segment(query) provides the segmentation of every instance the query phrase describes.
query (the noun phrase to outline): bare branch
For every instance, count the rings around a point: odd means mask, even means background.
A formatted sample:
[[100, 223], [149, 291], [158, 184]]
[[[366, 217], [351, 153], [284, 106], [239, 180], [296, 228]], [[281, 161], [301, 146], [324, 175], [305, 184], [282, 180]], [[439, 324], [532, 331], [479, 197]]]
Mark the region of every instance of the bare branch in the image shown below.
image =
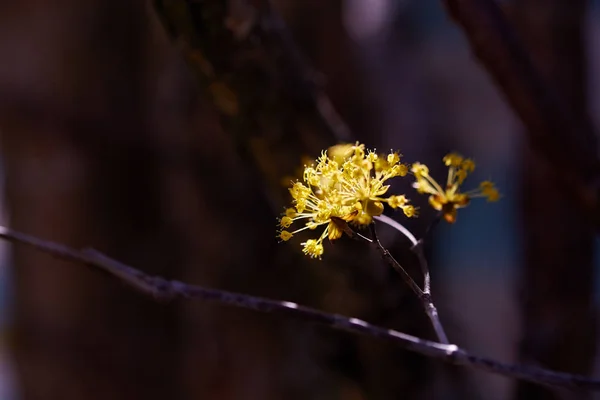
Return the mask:
[[410, 249], [416, 254], [423, 273], [424, 282], [422, 290], [415, 281], [391, 254], [381, 243], [378, 237], [374, 222], [370, 227], [373, 238], [372, 242], [385, 260], [401, 275], [403, 279], [409, 286], [421, 302], [431, 322], [437, 337], [441, 343], [446, 344], [450, 343], [445, 332], [432, 298], [430, 284], [430, 277], [428, 265], [422, 250], [422, 241], [417, 241]]
[[440, 223], [442, 216], [441, 214], [438, 214], [434, 220], [429, 224], [423, 236], [411, 246], [411, 249], [416, 255], [424, 277], [424, 293], [431, 295], [431, 281], [430, 272], [427, 260], [425, 256], [424, 249], [424, 245], [425, 241], [431, 234], [434, 228]]
[[323, 324], [330, 328], [382, 339], [386, 339], [407, 350], [454, 364], [467, 366], [494, 373], [543, 385], [579, 390], [600, 391], [600, 381], [581, 376], [547, 370], [540, 368], [507, 364], [491, 359], [472, 355], [454, 345], [438, 343], [422, 339], [394, 330], [372, 325], [362, 320], [324, 312], [306, 307], [292, 302], [273, 300], [173, 281], [150, 275], [113, 259], [92, 249], [78, 251], [69, 247], [18, 232], [5, 227], [0, 227], [0, 238], [10, 242], [24, 244], [59, 258], [83, 264], [111, 275], [134, 289], [157, 300], [170, 301], [179, 298], [212, 301], [222, 304], [259, 311], [290, 316], [309, 322]]
[[403, 279], [411, 289], [415, 293], [419, 299], [422, 299], [424, 292], [408, 273], [391, 254], [381, 243], [378, 237], [376, 229], [374, 223], [370, 224], [370, 228], [373, 239], [372, 243], [375, 247], [380, 253], [382, 257], [390, 266], [400, 274]]
[[424, 279], [423, 294], [421, 300], [440, 342], [445, 343], [449, 343], [447, 336], [440, 321], [438, 313], [434, 303], [431, 291], [431, 279], [428, 264], [423, 249], [423, 238], [410, 248], [417, 256], [419, 264], [421, 267]]

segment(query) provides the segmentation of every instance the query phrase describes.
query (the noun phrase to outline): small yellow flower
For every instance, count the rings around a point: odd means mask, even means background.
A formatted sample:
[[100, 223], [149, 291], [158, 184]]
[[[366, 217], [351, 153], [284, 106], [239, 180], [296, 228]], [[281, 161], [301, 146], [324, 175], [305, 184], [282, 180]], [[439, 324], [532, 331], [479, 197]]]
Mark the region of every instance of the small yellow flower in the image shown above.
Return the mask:
[[461, 165], [463, 161], [463, 157], [455, 153], [450, 153], [443, 157], [443, 162], [444, 162], [446, 166], [450, 167], [459, 168]]
[[414, 217], [418, 215], [418, 212], [417, 208], [411, 205], [407, 205], [403, 207], [404, 214], [408, 217], [410, 218]]
[[283, 230], [282, 229], [279, 236], [281, 240], [286, 241], [287, 241], [293, 237], [293, 234], [287, 231]]
[[418, 162], [412, 165], [411, 171], [415, 176], [418, 180], [419, 179], [423, 176], [427, 176], [429, 174], [429, 170], [427, 166]]
[[312, 258], [320, 258], [322, 255], [324, 250], [323, 247], [322, 243], [314, 239], [310, 239], [305, 242], [301, 243], [303, 246], [303, 250], [304, 254], [308, 255]]
[[391, 196], [388, 200], [388, 204], [391, 208], [395, 209], [397, 208], [401, 208], [406, 216], [410, 218], [416, 216], [416, 208], [408, 203], [408, 199], [403, 195], [398, 195], [396, 196]]
[[456, 221], [457, 209], [467, 206], [472, 198], [483, 197], [490, 201], [497, 201], [499, 198], [499, 193], [492, 182], [486, 180], [480, 184], [479, 188], [465, 192], [460, 192], [459, 188], [469, 174], [475, 170], [475, 164], [473, 160], [464, 158], [458, 154], [454, 153], [450, 153], [443, 158], [445, 165], [449, 167], [447, 180], [444, 188], [434, 179], [429, 174], [429, 169], [425, 165], [418, 163], [413, 164], [411, 171], [415, 177], [416, 181], [413, 185], [419, 193], [430, 195], [429, 200], [429, 204], [435, 209], [442, 212], [443, 218], [449, 223], [453, 223]]
[[498, 191], [495, 187], [493, 183], [489, 181], [483, 181], [480, 185], [480, 190], [483, 196], [487, 198], [488, 201], [493, 202], [499, 200], [500, 195]]
[[329, 156], [329, 158], [335, 161], [339, 164], [342, 163], [354, 153], [354, 149], [357, 144], [344, 143], [346, 144], [341, 144], [335, 145], [330, 147], [327, 152]]
[[293, 221], [292, 218], [288, 217], [289, 216], [285, 216], [281, 218], [280, 223], [280, 224], [282, 228], [286, 228], [290, 227]]

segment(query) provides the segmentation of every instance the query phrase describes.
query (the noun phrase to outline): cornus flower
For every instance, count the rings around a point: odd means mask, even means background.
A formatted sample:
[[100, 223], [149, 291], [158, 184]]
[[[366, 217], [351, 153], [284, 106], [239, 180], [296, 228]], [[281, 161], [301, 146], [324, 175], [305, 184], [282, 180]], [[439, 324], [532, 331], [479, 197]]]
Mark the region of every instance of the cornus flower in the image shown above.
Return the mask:
[[[303, 182], [295, 182], [290, 189], [294, 207], [288, 209], [280, 221], [281, 230], [278, 236], [284, 241], [289, 240], [295, 234], [304, 230], [314, 230], [321, 225], [325, 227], [318, 239], [310, 239], [302, 243], [304, 253], [312, 257], [320, 257], [323, 253], [323, 240], [328, 237], [330, 241], [338, 239], [343, 235], [343, 228], [339, 220], [351, 223], [359, 227], [365, 226], [371, 223], [373, 217], [383, 214], [385, 202], [389, 207], [402, 209], [405, 215], [411, 217], [416, 215], [416, 211], [405, 196], [395, 195], [384, 197], [389, 189], [388, 180], [392, 178], [406, 176], [408, 172], [408, 166], [400, 162], [400, 154], [392, 152], [382, 157], [372, 151], [365, 152], [364, 145], [358, 143], [354, 145], [342, 145], [334, 146], [320, 156], [313, 165], [304, 167]], [[286, 230], [297, 221], [302, 221], [305, 225], [293, 231]]]
[[444, 187], [429, 175], [429, 169], [425, 165], [418, 163], [413, 164], [411, 170], [415, 177], [416, 181], [413, 185], [419, 193], [430, 195], [429, 200], [430, 205], [435, 209], [442, 212], [443, 218], [449, 223], [453, 223], [456, 221], [457, 209], [467, 206], [472, 198], [483, 197], [490, 201], [497, 201], [499, 198], [499, 193], [492, 182], [488, 181], [483, 181], [477, 189], [464, 192], [460, 192], [460, 187], [466, 178], [475, 168], [475, 163], [470, 159], [466, 159], [455, 153], [450, 153], [443, 158], [445, 165], [449, 167], [447, 179]]

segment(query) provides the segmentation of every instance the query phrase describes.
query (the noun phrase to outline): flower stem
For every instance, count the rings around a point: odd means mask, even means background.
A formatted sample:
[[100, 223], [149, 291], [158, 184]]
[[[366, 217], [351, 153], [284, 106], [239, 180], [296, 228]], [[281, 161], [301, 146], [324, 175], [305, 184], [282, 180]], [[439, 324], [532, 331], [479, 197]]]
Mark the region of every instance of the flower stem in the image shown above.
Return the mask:
[[[431, 294], [431, 275], [429, 272], [429, 266], [423, 250], [423, 239], [417, 240], [413, 234], [408, 229], [398, 222], [384, 215], [379, 215], [376, 219], [390, 226], [398, 231], [408, 238], [412, 244], [411, 248], [412, 252], [416, 255], [423, 274], [423, 290], [380, 242], [375, 228], [375, 224], [371, 224], [371, 233], [373, 237], [373, 243], [377, 248], [383, 257], [402, 277], [421, 302], [434, 330], [439, 342], [446, 344], [450, 343], [441, 322]], [[440, 220], [439, 216], [428, 226], [425, 236], [427, 236]]]
[[[445, 344], [449, 344], [449, 341], [441, 323], [437, 310], [432, 299], [430, 284], [430, 276], [427, 262], [423, 252], [423, 241], [415, 241], [411, 249], [417, 256], [424, 275], [424, 284], [422, 290], [410, 275], [381, 243], [378, 237], [375, 224], [371, 224], [370, 227], [373, 239], [373, 243], [386, 261], [401, 275], [404, 280], [419, 299], [426, 313], [430, 320], [439, 342]], [[399, 224], [405, 230], [409, 232], [410, 236], [405, 234], [409, 238], [414, 237], [408, 230], [394, 220], [398, 226]]]
[[401, 275], [403, 279], [408, 285], [415, 294], [421, 299], [424, 294], [423, 290], [419, 286], [408, 273], [391, 254], [381, 243], [379, 239], [376, 231], [375, 224], [371, 224], [370, 226], [372, 237], [372, 243], [381, 254], [382, 256], [388, 263], [391, 266]]

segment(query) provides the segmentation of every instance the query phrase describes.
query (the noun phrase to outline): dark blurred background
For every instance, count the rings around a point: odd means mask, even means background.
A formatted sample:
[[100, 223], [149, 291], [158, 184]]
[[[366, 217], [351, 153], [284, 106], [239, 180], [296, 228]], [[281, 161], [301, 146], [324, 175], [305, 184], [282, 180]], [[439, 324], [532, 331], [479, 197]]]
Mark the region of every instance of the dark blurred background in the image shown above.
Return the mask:
[[[297, 132], [281, 133], [280, 142], [311, 144], [269, 153], [271, 136], [263, 133], [281, 120], [226, 119], [238, 110], [235, 97], [246, 98], [253, 93], [232, 93], [202, 81], [182, 56], [182, 43], [167, 34], [152, 3], [141, 1], [0, 1], [0, 155], [3, 189], [2, 222], [18, 230], [76, 247], [92, 247], [147, 272], [182, 281], [300, 303], [358, 318], [433, 340], [434, 336], [418, 303], [396, 274], [367, 249], [351, 242], [327, 249], [323, 262], [302, 257], [298, 242], [276, 243], [276, 217], [284, 207], [284, 196], [272, 195], [287, 171], [279, 163], [298, 164], [336, 141], [313, 130], [303, 138], [304, 116], [289, 118]], [[479, 355], [600, 377], [597, 365], [595, 230], [570, 206], [553, 173], [528, 146], [522, 126], [472, 55], [459, 28], [450, 21], [438, 0], [276, 0], [272, 2], [291, 30], [293, 41], [318, 73], [332, 102], [353, 133], [351, 139], [379, 149], [399, 148], [407, 160], [429, 163], [436, 174], [445, 174], [440, 157], [453, 149], [477, 160], [477, 170], [466, 186], [491, 178], [504, 195], [499, 203], [476, 202], [459, 213], [457, 224], [438, 226], [429, 244], [435, 300], [451, 341]], [[529, 386], [491, 374], [441, 364], [381, 342], [279, 317], [199, 302], [158, 304], [87, 268], [60, 261], [35, 251], [2, 243], [0, 399], [213, 399], [217, 400], [322, 399], [579, 399], [587, 396]], [[579, 116], [588, 113], [597, 123], [600, 110], [600, 2], [578, 0], [517, 0], [501, 2], [541, 72]], [[381, 232], [386, 244], [415, 274], [418, 270], [404, 240], [388, 230]], [[408, 224], [419, 236], [434, 216], [407, 185], [398, 185], [423, 208], [420, 218]], [[212, 55], [231, 50], [214, 46], [204, 56], [217, 71], [220, 65]], [[227, 1], [244, 12], [259, 2]], [[595, 138], [565, 138], [595, 149]]]

